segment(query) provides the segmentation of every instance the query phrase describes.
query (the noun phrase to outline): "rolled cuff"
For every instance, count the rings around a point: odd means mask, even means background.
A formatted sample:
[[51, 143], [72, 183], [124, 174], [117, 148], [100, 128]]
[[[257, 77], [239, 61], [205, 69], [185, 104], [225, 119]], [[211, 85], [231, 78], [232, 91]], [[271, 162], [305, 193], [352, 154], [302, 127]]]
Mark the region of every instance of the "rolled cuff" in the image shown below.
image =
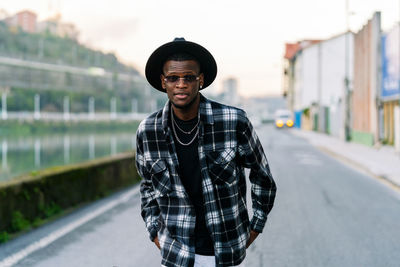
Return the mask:
[[253, 217], [250, 223], [250, 229], [256, 232], [261, 233], [262, 233], [264, 227], [266, 223], [266, 219], [260, 219], [254, 216]]
[[154, 224], [150, 227], [148, 228], [149, 236], [150, 240], [153, 241], [154, 241], [155, 237], [157, 237], [157, 234], [159, 230], [159, 225], [160, 224], [156, 223]]

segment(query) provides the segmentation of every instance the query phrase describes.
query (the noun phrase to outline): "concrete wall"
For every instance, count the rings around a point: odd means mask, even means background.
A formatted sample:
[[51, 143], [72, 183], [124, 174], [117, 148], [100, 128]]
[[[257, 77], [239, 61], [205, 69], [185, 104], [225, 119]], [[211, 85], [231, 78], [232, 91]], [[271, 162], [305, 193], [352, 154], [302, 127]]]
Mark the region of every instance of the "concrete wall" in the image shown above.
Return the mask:
[[[350, 81], [353, 79], [353, 58], [354, 34], [349, 32], [312, 45], [303, 49], [296, 57], [295, 68], [295, 93], [294, 104], [296, 112], [310, 107], [314, 105], [311, 116], [311, 120], [312, 128], [317, 129], [322, 132], [327, 132], [339, 138], [344, 127], [345, 91], [345, 78], [347, 74]], [[346, 56], [346, 39], [348, 47], [348, 55]], [[346, 58], [348, 70], [346, 75]], [[319, 125], [314, 125], [317, 121]]]
[[[351, 85], [353, 79], [354, 45], [354, 34], [350, 32], [332, 38], [321, 43], [322, 49], [321, 80], [322, 78], [321, 87], [321, 106], [329, 108], [329, 122], [330, 134], [337, 137], [341, 137], [344, 127], [345, 97], [346, 95], [345, 80], [347, 74]], [[346, 41], [348, 42], [347, 45], [348, 53], [346, 57]], [[346, 74], [346, 66], [348, 70]], [[346, 64], [346, 59], [347, 57], [347, 67]]]
[[305, 107], [303, 107], [301, 102], [303, 90], [303, 68], [304, 70], [303, 63], [303, 55], [302, 51], [296, 55], [296, 59], [294, 63], [294, 68], [293, 89], [293, 95], [294, 95], [293, 99], [293, 103], [294, 111], [299, 111], [303, 109]]
[[24, 230], [21, 224], [28, 225], [34, 224], [39, 221], [46, 219], [58, 210], [64, 210], [72, 208], [83, 203], [92, 201], [108, 194], [114, 191], [136, 183], [140, 180], [134, 164], [134, 154], [130, 152], [111, 157], [80, 164], [52, 168], [30, 174], [14, 180], [0, 184], [0, 234], [4, 231], [11, 233]]
[[380, 45], [381, 39], [380, 24], [380, 13], [376, 12], [373, 17], [359, 32], [355, 34], [354, 45], [354, 86], [352, 98], [352, 140], [361, 143], [368, 145], [372, 145], [377, 142], [379, 137], [378, 120], [378, 113], [377, 100], [379, 96], [381, 70], [381, 49]]
[[349, 55], [348, 61], [349, 71], [348, 73], [350, 81], [353, 79], [353, 56], [354, 38], [353, 33], [346, 33], [322, 42], [321, 44], [322, 64], [321, 74], [322, 80], [321, 84], [322, 88], [321, 105], [327, 106], [336, 105], [343, 96], [344, 94], [344, 80], [346, 75], [345, 71], [346, 61], [346, 38], [348, 38], [348, 57]]
[[318, 103], [319, 75], [320, 75], [319, 60], [319, 55], [320, 51], [319, 48], [319, 44], [315, 44], [303, 50], [303, 70], [302, 68], [303, 83], [301, 89], [302, 93], [301, 94], [301, 102], [300, 106], [303, 108], [310, 107], [312, 103]]

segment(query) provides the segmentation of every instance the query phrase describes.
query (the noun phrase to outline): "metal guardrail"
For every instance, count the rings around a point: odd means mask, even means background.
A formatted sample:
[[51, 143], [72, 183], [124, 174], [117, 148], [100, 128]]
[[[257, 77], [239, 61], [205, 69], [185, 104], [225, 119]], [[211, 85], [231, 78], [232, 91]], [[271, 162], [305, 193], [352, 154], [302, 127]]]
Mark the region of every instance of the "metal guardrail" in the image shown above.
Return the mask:
[[7, 112], [7, 115], [1, 117], [4, 119], [21, 120], [31, 121], [35, 120], [50, 121], [132, 121], [143, 120], [150, 114], [146, 113], [68, 113], [46, 112], [42, 112], [38, 113], [34, 112]]

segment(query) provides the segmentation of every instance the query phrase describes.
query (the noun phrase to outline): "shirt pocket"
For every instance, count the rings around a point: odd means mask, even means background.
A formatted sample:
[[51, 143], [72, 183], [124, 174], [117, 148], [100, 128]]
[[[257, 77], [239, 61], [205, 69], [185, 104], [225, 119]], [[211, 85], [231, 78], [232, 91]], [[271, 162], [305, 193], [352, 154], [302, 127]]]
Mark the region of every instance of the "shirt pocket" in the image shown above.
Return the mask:
[[149, 167], [153, 188], [155, 190], [156, 196], [163, 196], [168, 194], [172, 190], [170, 176], [169, 171], [165, 162], [161, 159], [156, 159], [158, 160], [148, 161], [147, 163]]
[[207, 161], [209, 174], [212, 180], [217, 184], [228, 184], [230, 185], [235, 182], [237, 178], [236, 171], [236, 165], [235, 158], [236, 151], [232, 148], [228, 148], [216, 151], [212, 151], [207, 153], [206, 154]]

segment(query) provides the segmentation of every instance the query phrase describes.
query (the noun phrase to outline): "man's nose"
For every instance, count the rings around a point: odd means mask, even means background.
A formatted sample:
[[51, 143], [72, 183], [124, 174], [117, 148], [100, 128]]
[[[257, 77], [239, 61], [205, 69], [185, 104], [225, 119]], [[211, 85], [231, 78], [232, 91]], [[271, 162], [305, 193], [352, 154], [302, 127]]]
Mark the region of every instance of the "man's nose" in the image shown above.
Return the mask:
[[179, 77], [179, 78], [176, 85], [178, 87], [186, 87], [186, 83], [184, 77]]

